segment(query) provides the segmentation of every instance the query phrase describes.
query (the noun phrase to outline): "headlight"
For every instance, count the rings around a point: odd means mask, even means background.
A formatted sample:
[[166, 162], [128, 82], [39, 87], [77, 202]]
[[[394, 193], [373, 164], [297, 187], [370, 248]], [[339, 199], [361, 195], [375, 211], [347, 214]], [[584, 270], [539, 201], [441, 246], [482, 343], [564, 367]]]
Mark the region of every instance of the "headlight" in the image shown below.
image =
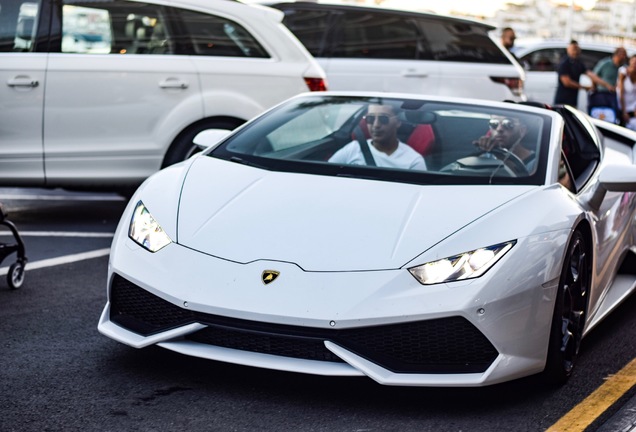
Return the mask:
[[168, 235], [164, 231], [145, 206], [142, 201], [139, 201], [134, 211], [129, 228], [129, 237], [144, 248], [152, 252], [156, 252], [172, 242]]
[[426, 285], [462, 280], [480, 277], [513, 247], [516, 241], [507, 242], [475, 250], [432, 262], [408, 269], [409, 271], [421, 284]]

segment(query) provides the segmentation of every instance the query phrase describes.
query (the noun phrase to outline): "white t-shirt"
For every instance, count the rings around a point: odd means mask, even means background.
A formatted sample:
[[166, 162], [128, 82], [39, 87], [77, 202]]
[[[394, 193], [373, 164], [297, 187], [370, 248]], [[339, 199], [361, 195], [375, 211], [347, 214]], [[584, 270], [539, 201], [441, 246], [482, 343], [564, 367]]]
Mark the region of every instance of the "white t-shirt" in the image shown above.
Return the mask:
[[[629, 76], [627, 76], [627, 71], [624, 66], [619, 69], [619, 73], [622, 75], [625, 75], [623, 83], [625, 93], [624, 96], [625, 105], [624, 109], [628, 112], [632, 112], [636, 111], [636, 84], [632, 83], [632, 82]], [[631, 117], [625, 126], [632, 130], [636, 130], [636, 117]]]
[[[368, 146], [377, 166], [379, 167], [426, 170], [426, 164], [423, 157], [411, 147], [401, 142], [398, 143], [398, 147], [390, 156], [376, 149], [371, 143], [371, 139], [367, 139]], [[332, 163], [360, 165], [366, 165], [365, 159], [358, 141], [353, 141], [336, 152], [328, 161]]]
[[625, 92], [624, 96], [625, 100], [625, 108], [628, 112], [636, 110], [636, 86], [631, 80], [629, 76], [628, 77], [625, 69], [623, 74], [626, 75], [623, 82]]

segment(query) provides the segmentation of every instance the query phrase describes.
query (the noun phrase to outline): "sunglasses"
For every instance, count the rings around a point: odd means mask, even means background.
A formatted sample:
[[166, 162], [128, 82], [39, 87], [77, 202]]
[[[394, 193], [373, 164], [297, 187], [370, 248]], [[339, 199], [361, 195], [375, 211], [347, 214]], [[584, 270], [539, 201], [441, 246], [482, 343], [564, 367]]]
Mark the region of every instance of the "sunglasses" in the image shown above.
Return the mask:
[[498, 129], [500, 125], [505, 129], [508, 130], [514, 129], [516, 125], [516, 122], [510, 119], [506, 119], [500, 120], [496, 119], [492, 119], [489, 121], [489, 125], [490, 129], [494, 130]]
[[364, 118], [368, 125], [369, 124], [374, 124], [377, 118], [377, 120], [381, 123], [379, 124], [385, 125], [389, 124], [391, 118], [396, 116], [382, 115], [366, 115]]

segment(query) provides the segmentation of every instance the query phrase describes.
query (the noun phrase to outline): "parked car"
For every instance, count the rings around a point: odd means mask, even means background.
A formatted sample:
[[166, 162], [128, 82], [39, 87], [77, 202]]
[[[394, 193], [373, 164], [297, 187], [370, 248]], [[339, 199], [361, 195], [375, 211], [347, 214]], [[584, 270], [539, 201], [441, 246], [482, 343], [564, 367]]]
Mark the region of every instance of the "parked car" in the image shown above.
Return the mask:
[[[558, 82], [557, 70], [561, 60], [566, 54], [566, 49], [569, 43], [568, 41], [543, 41], [519, 46], [513, 50], [526, 70], [525, 92], [529, 100], [551, 104], [553, 103]], [[578, 42], [581, 48], [580, 59], [591, 71], [599, 61], [612, 55], [617, 46]], [[580, 90], [577, 109], [587, 112], [588, 96], [586, 90]], [[582, 75], [580, 81], [584, 85], [592, 85], [591, 80], [586, 75]], [[628, 55], [634, 55], [634, 50], [628, 50]]]
[[[222, 138], [218, 131], [203, 131], [196, 139], [213, 145], [197, 156], [153, 175], [139, 188], [124, 211], [111, 247], [107, 300], [97, 328], [108, 337], [137, 348], [155, 345], [188, 355], [250, 366], [322, 375], [365, 376], [386, 385], [483, 386], [543, 372], [549, 383], [562, 383], [572, 374], [582, 338], [636, 289], [636, 168], [633, 153], [636, 132], [589, 117], [572, 107], [543, 108], [514, 103], [386, 93], [330, 93], [299, 95]], [[376, 143], [389, 136], [388, 129], [396, 131], [402, 143], [391, 155], [422, 153], [427, 165], [384, 165]], [[514, 130], [523, 136], [491, 149], [479, 149], [473, 142], [480, 137], [493, 138]], [[368, 148], [372, 161], [338, 159], [341, 149]], [[363, 123], [374, 141], [364, 138]]]
[[525, 96], [523, 91], [524, 71], [510, 54], [490, 35], [494, 27], [480, 22], [439, 15], [348, 5], [323, 4], [304, 2], [282, 2], [269, 5], [285, 12], [284, 22], [319, 62], [327, 74], [330, 90], [394, 91], [424, 94], [481, 98], [491, 100], [524, 100]]
[[325, 90], [325, 72], [282, 23], [283, 14], [278, 10], [223, 0], [103, 0], [70, 0], [54, 1], [0, 0], [0, 137], [0, 185], [79, 188], [113, 188], [136, 187], [151, 174], [163, 167], [188, 157], [194, 149], [192, 138], [201, 130], [217, 127], [232, 129], [291, 96], [311, 90]]

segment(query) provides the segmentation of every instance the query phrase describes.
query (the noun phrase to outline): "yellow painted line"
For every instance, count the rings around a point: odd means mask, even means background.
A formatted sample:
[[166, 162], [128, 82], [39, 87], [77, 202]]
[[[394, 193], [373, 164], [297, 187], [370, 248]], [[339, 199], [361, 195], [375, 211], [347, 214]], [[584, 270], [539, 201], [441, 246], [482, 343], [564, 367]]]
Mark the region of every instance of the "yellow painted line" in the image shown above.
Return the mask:
[[608, 377], [603, 385], [602, 385], [547, 430], [545, 432], [582, 432], [622, 396], [636, 384], [636, 358], [617, 373]]

